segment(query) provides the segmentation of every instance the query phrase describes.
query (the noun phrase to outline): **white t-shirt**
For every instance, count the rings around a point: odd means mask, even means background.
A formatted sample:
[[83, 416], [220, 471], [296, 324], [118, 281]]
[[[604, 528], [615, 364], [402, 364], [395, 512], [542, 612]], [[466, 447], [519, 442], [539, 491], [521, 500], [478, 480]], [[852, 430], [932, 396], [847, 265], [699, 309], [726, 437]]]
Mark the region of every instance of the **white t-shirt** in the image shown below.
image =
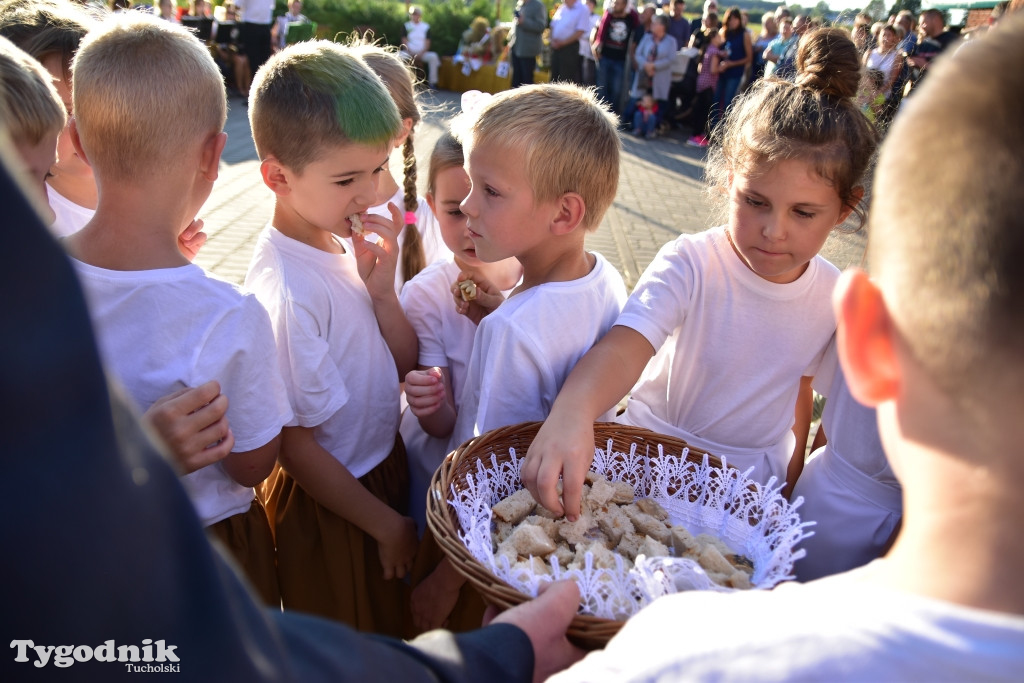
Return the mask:
[[[828, 397], [821, 420], [828, 440], [827, 445], [817, 450], [806, 464], [795, 487], [793, 497], [802, 496], [805, 501], [799, 510], [802, 521], [816, 521], [812, 535], [800, 543], [807, 555], [796, 562], [795, 571], [798, 581], [808, 581], [859, 567], [879, 557], [902, 516], [902, 489], [885, 455], [879, 434], [875, 411], [860, 404], [851, 395], [836, 357], [835, 342], [830, 345], [814, 387]], [[826, 389], [822, 390], [818, 384], [819, 377]]]
[[594, 652], [570, 669], [549, 679], [552, 683], [646, 681], [814, 681], [958, 681], [1019, 681], [1024, 670], [1024, 617], [964, 607], [887, 588], [870, 580], [872, 566], [806, 584], [786, 583], [770, 591], [709, 592], [694, 591], [662, 597], [630, 619], [604, 650]]
[[[425, 198], [419, 196], [417, 208], [415, 211], [417, 228], [420, 234], [425, 256], [425, 261], [427, 265], [452, 259], [453, 255], [444, 243], [440, 231], [439, 225]], [[391, 215], [388, 209], [388, 203], [394, 203], [404, 217], [404, 192], [400, 187], [392, 198], [382, 204], [368, 209], [368, 213], [380, 215], [390, 219]], [[396, 270], [395, 290], [400, 294], [405, 283], [401, 273], [402, 244], [406, 228], [404, 225], [398, 236], [398, 266]]]
[[513, 295], [481, 321], [476, 335], [464, 385], [459, 395], [460, 410], [449, 446], [452, 450], [468, 439], [493, 429], [525, 421], [545, 419], [567, 376], [577, 362], [612, 326], [626, 298], [626, 291], [620, 275], [601, 255], [595, 253], [596, 263], [589, 275], [572, 281], [545, 283]]
[[[211, 276], [195, 265], [144, 271], [111, 271], [72, 259], [86, 294], [104, 363], [121, 382], [142, 412], [158, 399], [186, 387], [195, 387], [210, 380], [217, 380], [229, 402], [227, 418], [235, 439], [234, 452], [251, 451], [268, 443], [292, 417], [282, 379], [275, 366], [276, 349], [268, 315], [255, 297], [241, 294], [234, 285]], [[205, 527], [249, 509], [255, 491], [237, 484], [217, 462], [181, 478]]]
[[791, 431], [801, 376], [813, 376], [836, 327], [830, 299], [839, 271], [818, 255], [799, 279], [786, 285], [768, 282], [751, 271], [733, 250], [723, 225], [695, 235], [684, 235], [663, 246], [638, 283], [616, 324], [636, 329], [657, 350], [634, 389], [621, 421], [684, 439], [715, 454], [727, 456], [729, 463], [743, 469], [754, 466], [753, 478], [764, 483], [772, 474], [782, 479], [796, 443]]
[[406, 47], [410, 53], [417, 54], [424, 50], [429, 36], [430, 25], [422, 20], [418, 23], [410, 21], [404, 24], [406, 39]]
[[[477, 327], [469, 318], [456, 312], [450, 287], [457, 279], [461, 269], [452, 261], [433, 263], [407, 283], [401, 294], [402, 306], [419, 339], [419, 365], [444, 367], [448, 369], [452, 384], [453, 396], [457, 399], [465, 381], [467, 368]], [[447, 453], [448, 438], [433, 437], [423, 431], [416, 416], [407, 409], [402, 418], [400, 430], [407, 451], [410, 474], [410, 514], [416, 521], [420, 530], [424, 530], [424, 502], [430, 478]]]
[[90, 209], [77, 204], [66, 198], [48, 184], [46, 184], [47, 198], [49, 206], [55, 212], [55, 219], [51, 226], [52, 233], [58, 238], [65, 237], [77, 232], [90, 221], [95, 213], [95, 209]]
[[272, 23], [275, 4], [274, 0], [235, 0], [236, 7], [240, 10], [243, 21], [253, 23], [264, 24], [268, 24]]
[[292, 425], [314, 428], [315, 439], [357, 478], [369, 472], [388, 456], [394, 445], [399, 419], [399, 381], [395, 362], [378, 326], [371, 299], [358, 273], [353, 253], [331, 254], [293, 239], [270, 226], [260, 233], [244, 284], [267, 308], [277, 341], [278, 361], [295, 417]]
[[584, 35], [589, 36], [590, 24], [590, 13], [589, 9], [583, 0], [577, 0], [575, 6], [571, 8], [563, 2], [556, 11], [550, 22], [550, 35], [553, 40], [565, 41], [577, 31], [583, 31]]

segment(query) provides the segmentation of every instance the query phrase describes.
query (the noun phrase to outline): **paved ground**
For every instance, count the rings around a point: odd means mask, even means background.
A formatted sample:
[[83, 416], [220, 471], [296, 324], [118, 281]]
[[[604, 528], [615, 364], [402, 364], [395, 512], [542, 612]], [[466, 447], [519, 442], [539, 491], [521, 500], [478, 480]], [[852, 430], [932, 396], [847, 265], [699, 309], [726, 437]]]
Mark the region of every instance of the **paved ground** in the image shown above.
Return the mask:
[[[597, 231], [588, 237], [588, 248], [602, 253], [621, 273], [631, 288], [662, 245], [680, 234], [699, 232], [715, 224], [710, 205], [703, 193], [703, 150], [687, 147], [681, 134], [674, 134], [650, 141], [624, 136], [620, 183], [616, 199]], [[195, 262], [224, 278], [240, 283], [243, 279], [258, 234], [272, 214], [272, 195], [262, 182], [248, 124], [246, 109], [240, 99], [232, 99], [226, 129], [229, 135], [217, 184], [201, 213], [209, 239]], [[424, 94], [425, 116], [416, 133], [417, 156], [423, 169], [435, 140], [459, 105], [459, 94], [441, 91]], [[822, 253], [840, 268], [861, 262], [866, 238], [862, 232], [855, 234], [834, 233]], [[391, 161], [397, 175], [401, 170], [401, 160], [397, 152]], [[426, 172], [420, 172], [421, 195], [424, 191]]]

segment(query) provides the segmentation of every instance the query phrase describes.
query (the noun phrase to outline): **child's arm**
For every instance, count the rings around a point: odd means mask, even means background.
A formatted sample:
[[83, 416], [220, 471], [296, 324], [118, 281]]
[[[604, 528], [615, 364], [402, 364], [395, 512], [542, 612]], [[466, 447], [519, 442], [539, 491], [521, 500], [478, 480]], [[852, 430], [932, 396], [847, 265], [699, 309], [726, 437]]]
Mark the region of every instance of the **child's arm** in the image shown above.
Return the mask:
[[[594, 455], [593, 424], [595, 419], [613, 407], [633, 387], [655, 350], [645, 337], [631, 328], [616, 325], [583, 357], [571, 372], [554, 403], [550, 414], [531, 445], [522, 468], [522, 477], [534, 498], [547, 508], [574, 521], [580, 512], [582, 485]], [[556, 489], [560, 474], [563, 479], [563, 506]]]
[[183, 256], [191, 262], [194, 260], [201, 248], [207, 240], [207, 234], [203, 232], [204, 222], [200, 219], [194, 219], [182, 232], [178, 238], [178, 247]]
[[795, 421], [792, 429], [796, 438], [796, 445], [787, 469], [786, 484], [781, 493], [788, 499], [803, 469], [805, 460], [807, 443], [813, 411], [813, 402], [812, 377], [803, 376], [800, 381], [800, 386], [795, 409]]
[[281, 465], [311, 497], [337, 515], [356, 525], [376, 540], [385, 579], [402, 578], [411, 568], [418, 542], [415, 522], [397, 512], [370, 492], [340, 463], [317, 442], [312, 427], [285, 427], [282, 431]]
[[255, 487], [264, 481], [270, 474], [280, 452], [281, 438], [280, 433], [266, 444], [253, 450], [241, 452], [233, 452], [222, 460], [223, 468], [230, 477], [239, 484], [246, 487]]
[[183, 472], [187, 474], [224, 459], [229, 455], [234, 444], [234, 437], [226, 418], [228, 400], [220, 391], [220, 384], [212, 380], [197, 387], [185, 388], [157, 400], [141, 417], [142, 422], [152, 429], [164, 444]]
[[414, 625], [417, 631], [424, 632], [445, 626], [449, 616], [457, 603], [460, 590], [466, 579], [458, 572], [447, 558], [443, 558], [433, 571], [412, 591], [410, 604]]
[[457, 414], [451, 387], [451, 378], [448, 368], [420, 366], [406, 375], [405, 390], [410, 410], [417, 418], [422, 428], [426, 433], [438, 438], [445, 438], [450, 436], [455, 424]]
[[395, 361], [400, 379], [417, 366], [418, 344], [416, 333], [406, 317], [394, 288], [398, 249], [397, 237], [401, 229], [402, 217], [395, 205], [389, 202], [392, 220], [372, 214], [364, 215], [363, 222], [367, 230], [378, 234], [381, 238], [381, 243], [366, 242], [359, 234], [352, 237], [360, 274], [370, 295], [381, 334], [388, 346]]

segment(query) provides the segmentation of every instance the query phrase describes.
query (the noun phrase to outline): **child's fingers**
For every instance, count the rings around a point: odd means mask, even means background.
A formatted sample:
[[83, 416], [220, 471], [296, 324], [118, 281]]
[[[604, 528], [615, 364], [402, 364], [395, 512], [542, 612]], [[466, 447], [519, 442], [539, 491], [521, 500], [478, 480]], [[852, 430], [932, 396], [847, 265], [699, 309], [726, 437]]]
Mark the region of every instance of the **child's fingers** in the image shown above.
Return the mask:
[[562, 466], [561, 460], [556, 458], [549, 458], [540, 461], [537, 468], [533, 486], [528, 486], [534, 498], [546, 508], [558, 515], [565, 514], [557, 489]]

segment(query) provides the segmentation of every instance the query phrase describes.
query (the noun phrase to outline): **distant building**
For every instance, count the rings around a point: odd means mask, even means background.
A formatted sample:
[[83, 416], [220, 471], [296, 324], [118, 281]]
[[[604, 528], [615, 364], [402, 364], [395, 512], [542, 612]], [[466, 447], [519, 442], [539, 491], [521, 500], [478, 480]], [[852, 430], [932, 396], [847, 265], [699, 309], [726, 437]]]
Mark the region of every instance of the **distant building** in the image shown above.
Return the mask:
[[972, 29], [978, 26], [987, 25], [993, 9], [999, 4], [997, 0], [939, 0], [935, 1], [923, 0], [921, 6], [922, 10], [932, 8], [947, 12], [949, 17], [949, 27], [958, 27], [964, 30]]

